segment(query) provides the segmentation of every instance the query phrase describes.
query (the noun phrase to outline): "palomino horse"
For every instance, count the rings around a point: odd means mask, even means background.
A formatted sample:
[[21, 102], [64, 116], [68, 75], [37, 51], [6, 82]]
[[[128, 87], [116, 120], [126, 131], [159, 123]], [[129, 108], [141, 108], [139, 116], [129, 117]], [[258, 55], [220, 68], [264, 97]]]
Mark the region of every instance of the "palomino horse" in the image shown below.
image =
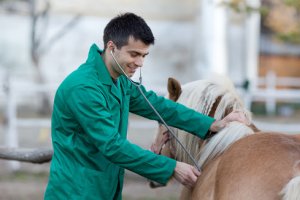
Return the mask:
[[[211, 133], [204, 141], [198, 138], [181, 130], [172, 128], [179, 139], [197, 161], [201, 169], [202, 173], [199, 177], [193, 189], [183, 188], [180, 199], [185, 200], [189, 199], [196, 200], [277, 200], [300, 200], [300, 135], [290, 135], [272, 132], [261, 132], [253, 125], [247, 126], [240, 123], [234, 122], [229, 124], [218, 133]], [[216, 119], [221, 119], [233, 110], [243, 111], [248, 119], [251, 120], [251, 115], [249, 111], [245, 109], [231, 82], [228, 80], [220, 82], [202, 80], [189, 83], [181, 87], [179, 83], [173, 79], [169, 79], [168, 86], [169, 98]], [[155, 141], [152, 145], [152, 151], [171, 157], [179, 161], [193, 164], [187, 155], [172, 137], [166, 137], [167, 129], [160, 125], [159, 132], [156, 137]]]

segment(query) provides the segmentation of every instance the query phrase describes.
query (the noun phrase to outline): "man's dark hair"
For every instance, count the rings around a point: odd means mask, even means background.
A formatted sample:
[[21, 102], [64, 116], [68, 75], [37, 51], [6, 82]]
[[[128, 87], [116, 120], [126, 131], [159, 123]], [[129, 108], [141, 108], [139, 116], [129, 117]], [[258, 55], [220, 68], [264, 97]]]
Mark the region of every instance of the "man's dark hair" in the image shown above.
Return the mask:
[[129, 37], [131, 36], [136, 40], [141, 40], [143, 43], [147, 45], [154, 44], [154, 40], [155, 40], [152, 32], [150, 28], [146, 23], [144, 19], [132, 13], [125, 13], [117, 16], [110, 21], [106, 26], [104, 30], [103, 40], [104, 44], [104, 48], [106, 49], [107, 42], [111, 40], [116, 45], [118, 49], [125, 45], [127, 45]]

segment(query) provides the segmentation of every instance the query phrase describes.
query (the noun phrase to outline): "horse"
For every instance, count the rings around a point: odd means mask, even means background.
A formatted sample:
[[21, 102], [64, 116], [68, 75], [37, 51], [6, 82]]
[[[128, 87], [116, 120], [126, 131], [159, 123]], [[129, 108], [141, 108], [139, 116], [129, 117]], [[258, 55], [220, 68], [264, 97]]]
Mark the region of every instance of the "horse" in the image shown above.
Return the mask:
[[[185, 200], [285, 200], [300, 200], [300, 134], [290, 135], [283, 133], [259, 130], [254, 124], [247, 125], [236, 122], [232, 122], [217, 133], [208, 133], [206, 138], [203, 140], [182, 130], [171, 127], [181, 143], [185, 146], [201, 168], [201, 174], [198, 178], [195, 186], [191, 189], [184, 187], [180, 195], [180, 199]], [[224, 77], [219, 77], [214, 80], [200, 80], [188, 83], [182, 86], [177, 80], [169, 77], [168, 84], [168, 98], [195, 110], [219, 120], [234, 110], [238, 110], [244, 113], [247, 119], [252, 122], [251, 112], [245, 108], [231, 81]], [[166, 138], [167, 129], [160, 123], [159, 130], [151, 147], [155, 152], [192, 165], [194, 164], [172, 136]], [[151, 182], [152, 187], [156, 185]]]

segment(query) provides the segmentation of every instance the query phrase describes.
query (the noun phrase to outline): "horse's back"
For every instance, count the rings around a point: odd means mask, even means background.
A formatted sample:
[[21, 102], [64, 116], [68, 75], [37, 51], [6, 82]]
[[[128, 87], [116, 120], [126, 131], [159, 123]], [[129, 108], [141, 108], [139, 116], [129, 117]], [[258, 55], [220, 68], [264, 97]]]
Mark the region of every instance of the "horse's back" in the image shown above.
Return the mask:
[[[236, 142], [218, 158], [218, 163], [215, 169], [203, 169], [214, 175], [214, 184], [209, 185], [213, 188], [214, 197], [206, 199], [223, 200], [250, 200], [257, 199], [272, 200], [281, 199], [280, 191], [281, 191], [291, 178], [295, 176], [295, 164], [300, 161], [300, 140], [299, 136], [294, 136], [282, 134], [270, 133], [260, 133], [245, 137]], [[200, 197], [204, 187], [202, 186], [199, 188], [195, 188], [193, 195], [195, 197]]]

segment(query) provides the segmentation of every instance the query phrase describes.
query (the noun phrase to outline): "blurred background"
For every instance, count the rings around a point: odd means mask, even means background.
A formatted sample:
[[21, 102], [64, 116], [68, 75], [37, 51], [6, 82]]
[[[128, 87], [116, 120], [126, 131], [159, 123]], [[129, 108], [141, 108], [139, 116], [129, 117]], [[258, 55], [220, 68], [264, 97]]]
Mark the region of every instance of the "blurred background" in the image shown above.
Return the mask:
[[[183, 84], [197, 79], [208, 78], [215, 73], [227, 75], [234, 83], [248, 108], [252, 111], [255, 124], [262, 130], [270, 130], [294, 134], [300, 132], [300, 0], [163, 0], [159, 1], [139, 0], [0, 0], [0, 140], [1, 152], [10, 148], [51, 148], [50, 121], [53, 97], [57, 87], [66, 76], [84, 62], [91, 44], [96, 43], [99, 47], [103, 47], [102, 36], [104, 27], [112, 17], [125, 12], [133, 12], [143, 17], [151, 28], [156, 39], [155, 44], [150, 50], [150, 54], [145, 61], [143, 69], [143, 84], [150, 90], [154, 90], [160, 95], [166, 95], [167, 77], [174, 77]], [[22, 199], [27, 200], [43, 199], [43, 193], [47, 183], [49, 164], [30, 164], [0, 160], [0, 200]], [[124, 189], [124, 199], [177, 199], [180, 189], [178, 183], [171, 183], [168, 187], [155, 190], [149, 188], [146, 179], [127, 171]], [[131, 114], [127, 139], [145, 148], [149, 148], [156, 132], [156, 123]]]

